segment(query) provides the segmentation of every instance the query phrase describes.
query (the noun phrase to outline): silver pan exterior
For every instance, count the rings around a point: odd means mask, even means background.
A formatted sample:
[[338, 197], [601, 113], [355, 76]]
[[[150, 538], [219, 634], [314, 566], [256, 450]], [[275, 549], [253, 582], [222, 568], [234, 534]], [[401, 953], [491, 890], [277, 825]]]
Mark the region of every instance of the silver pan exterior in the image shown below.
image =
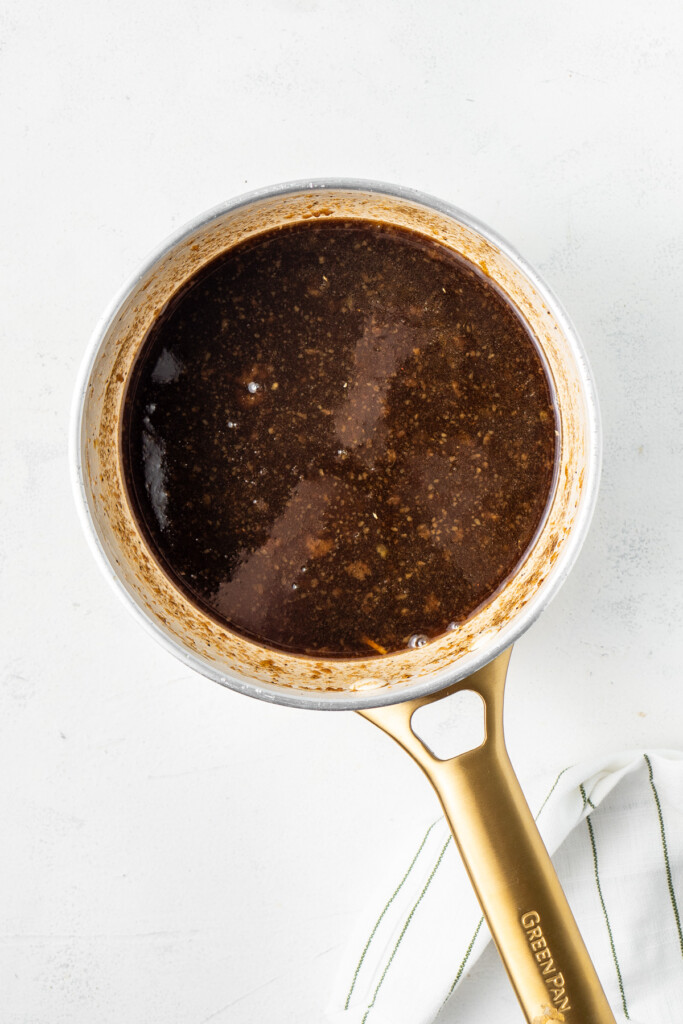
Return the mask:
[[[410, 700], [436, 692], [468, 676], [495, 658], [528, 628], [562, 585], [578, 553], [589, 525], [597, 493], [601, 453], [599, 415], [592, 377], [583, 349], [565, 313], [546, 285], [512, 248], [468, 214], [441, 201], [409, 189], [369, 181], [332, 179], [279, 185], [239, 197], [199, 217], [161, 245], [115, 299], [93, 334], [81, 372], [73, 405], [71, 462], [78, 507], [89, 542], [107, 578], [136, 617], [165, 647], [198, 672], [244, 694], [272, 702], [313, 709], [358, 710]], [[549, 510], [534, 543], [517, 572], [491, 600], [458, 629], [420, 648], [385, 656], [354, 660], [310, 658], [265, 649], [221, 626], [190, 603], [156, 564], [137, 526], [124, 486], [120, 452], [120, 422], [128, 375], [151, 324], [170, 297], [209, 260], [249, 236], [295, 220], [348, 217], [382, 221], [410, 228], [458, 251], [498, 284], [526, 320], [544, 357], [553, 384], [560, 423], [560, 448], [554, 489]]]

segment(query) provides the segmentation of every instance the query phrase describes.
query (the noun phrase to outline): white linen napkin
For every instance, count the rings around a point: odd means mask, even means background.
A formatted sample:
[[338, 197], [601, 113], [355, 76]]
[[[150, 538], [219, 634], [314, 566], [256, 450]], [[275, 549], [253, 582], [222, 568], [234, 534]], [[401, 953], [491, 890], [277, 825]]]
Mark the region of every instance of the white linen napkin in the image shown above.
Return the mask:
[[[670, 751], [629, 751], [568, 768], [550, 783], [536, 811], [539, 826], [617, 1021], [638, 1024], [679, 1024], [683, 1019], [683, 753]], [[378, 887], [378, 897], [346, 951], [327, 1019], [333, 1024], [431, 1024], [441, 1018], [457, 1019], [458, 990], [491, 938], [443, 817], [427, 826], [404, 863]]]

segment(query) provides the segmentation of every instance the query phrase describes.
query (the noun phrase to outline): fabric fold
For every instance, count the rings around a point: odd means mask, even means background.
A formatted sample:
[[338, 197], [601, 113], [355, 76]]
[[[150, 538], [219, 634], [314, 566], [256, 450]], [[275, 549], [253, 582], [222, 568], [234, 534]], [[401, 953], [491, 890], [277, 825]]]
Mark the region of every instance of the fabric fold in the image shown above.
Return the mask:
[[[683, 986], [683, 753], [675, 751], [629, 751], [596, 758], [564, 770], [546, 784], [544, 794], [533, 810], [617, 1020], [646, 1024], [679, 1024]], [[330, 1024], [442, 1024], [457, 1020], [458, 991], [491, 939], [444, 818], [427, 823], [410, 854], [382, 884], [380, 898], [366, 910], [346, 950], [327, 1016]]]

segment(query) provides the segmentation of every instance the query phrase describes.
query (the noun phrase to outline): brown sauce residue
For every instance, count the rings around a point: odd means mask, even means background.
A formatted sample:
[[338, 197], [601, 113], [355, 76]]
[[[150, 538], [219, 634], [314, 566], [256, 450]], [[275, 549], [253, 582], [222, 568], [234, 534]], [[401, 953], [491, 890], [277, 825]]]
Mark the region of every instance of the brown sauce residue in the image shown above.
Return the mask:
[[380, 655], [420, 644], [465, 620], [495, 593], [521, 562], [542, 520], [550, 494], [557, 443], [557, 423], [547, 376], [534, 342], [519, 314], [489, 280], [453, 252], [411, 231], [357, 220], [293, 224], [255, 237], [220, 256], [189, 281], [155, 321], [139, 354], [125, 401], [123, 459], [130, 500], [153, 553], [168, 574], [194, 602], [222, 623], [264, 645], [304, 654], [347, 657]]

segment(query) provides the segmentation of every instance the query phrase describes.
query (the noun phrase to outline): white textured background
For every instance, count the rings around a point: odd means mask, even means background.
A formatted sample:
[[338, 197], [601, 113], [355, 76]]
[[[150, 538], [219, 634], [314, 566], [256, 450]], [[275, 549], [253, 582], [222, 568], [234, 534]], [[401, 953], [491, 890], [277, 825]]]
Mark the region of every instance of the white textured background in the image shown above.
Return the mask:
[[[114, 292], [158, 240], [202, 210], [242, 191], [288, 179], [332, 175], [372, 177], [420, 188], [458, 204], [506, 236], [545, 276], [577, 323], [598, 379], [606, 433], [603, 484], [594, 526], [578, 565], [553, 605], [517, 647], [511, 667], [507, 718], [510, 751], [523, 778], [548, 773], [602, 748], [683, 745], [682, 640], [683, 375], [682, 10], [677, 0], [481, 1], [215, 0], [90, 3], [85, 0], [3, 0], [0, 19], [1, 271], [2, 390], [0, 784], [0, 1020], [5, 1024], [319, 1024], [347, 932], [396, 850], [409, 849], [436, 803], [416, 768], [388, 740], [353, 715], [298, 712], [250, 701], [189, 673], [143, 634], [103, 582], [79, 532], [67, 477], [67, 419], [76, 371], [90, 332]], [[518, 1011], [493, 954], [485, 956], [452, 1009], [453, 1022], [518, 1021]]]

